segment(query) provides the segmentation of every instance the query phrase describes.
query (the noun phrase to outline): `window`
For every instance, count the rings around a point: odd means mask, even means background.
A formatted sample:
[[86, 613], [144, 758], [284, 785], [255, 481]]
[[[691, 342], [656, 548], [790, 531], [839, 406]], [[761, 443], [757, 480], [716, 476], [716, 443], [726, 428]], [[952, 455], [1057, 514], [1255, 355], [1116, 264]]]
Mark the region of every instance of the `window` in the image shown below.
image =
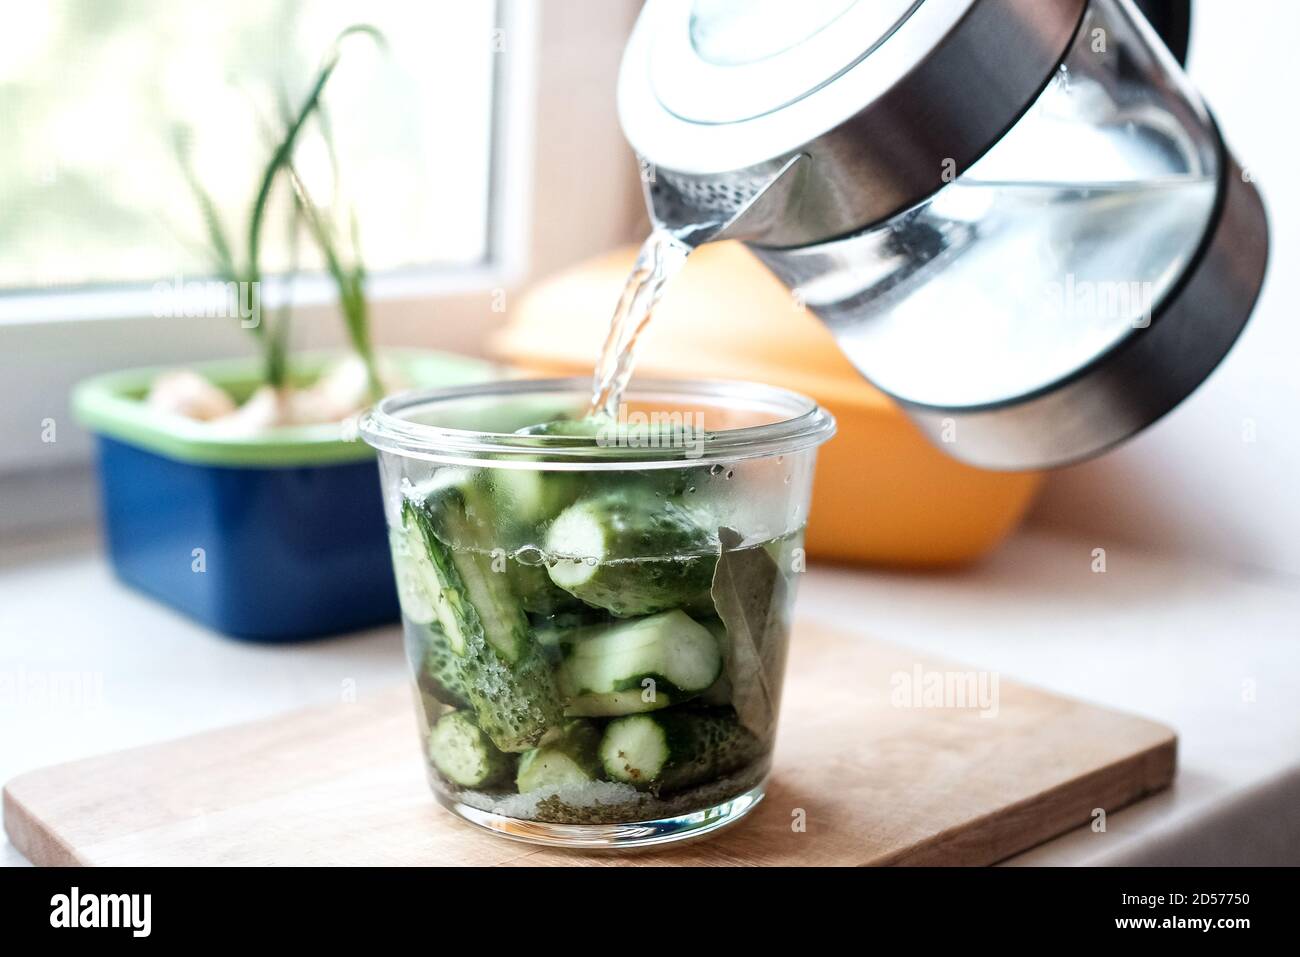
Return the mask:
[[[276, 117], [278, 89], [300, 98], [324, 53], [342, 28], [362, 20], [384, 31], [390, 50], [380, 55], [363, 38], [350, 45], [326, 95], [347, 200], [358, 209], [375, 338], [383, 346], [420, 346], [482, 354], [523, 284], [644, 234], [644, 213], [635, 161], [617, 125], [614, 92], [623, 45], [639, 8], [638, 0], [578, 3], [517, 0], [0, 0], [0, 375], [7, 403], [0, 427], [0, 536], [16, 522], [80, 521], [89, 515], [89, 438], [71, 422], [66, 398], [77, 381], [98, 371], [186, 363], [253, 352], [253, 338], [230, 319], [177, 317], [152, 291], [156, 284], [211, 276], [199, 215], [174, 154], [170, 132], [180, 123], [193, 130], [195, 163], [231, 229], [245, 222], [257, 166], [266, 158], [261, 117]], [[295, 282], [294, 348], [337, 348], [343, 340], [329, 280], [316, 273]], [[330, 198], [328, 165], [318, 143], [307, 143], [295, 159], [318, 202]], [[286, 262], [286, 230], [267, 225], [263, 266], [271, 271]], [[58, 443], [42, 441], [42, 422], [58, 421]], [[277, 304], [281, 285], [269, 280], [264, 304]], [[51, 492], [53, 475], [81, 490]], [[302, 243], [304, 271], [315, 267]]]
[[[69, 0], [36, 3], [2, 0], [5, 27], [0, 33], [0, 125], [5, 131], [0, 170], [0, 301], [50, 292], [135, 285], [211, 272], [199, 210], [182, 176], [173, 141], [177, 130], [188, 131], [195, 170], [216, 201], [242, 261], [243, 231], [281, 99], [301, 103], [322, 56], [343, 28], [359, 20], [377, 27], [388, 38], [385, 52], [363, 36], [349, 39], [325, 98], [341, 171], [342, 201], [357, 209], [362, 253], [372, 274], [484, 265], [493, 257], [491, 211], [496, 60], [503, 44], [494, 2], [413, 3], [408, 0], [268, 0], [213, 3], [203, 0]], [[330, 199], [333, 179], [324, 142], [315, 134], [305, 141], [295, 160], [318, 203]], [[263, 235], [265, 270], [283, 270], [289, 261], [287, 228], [271, 219]], [[303, 267], [312, 268], [310, 244], [303, 243]]]

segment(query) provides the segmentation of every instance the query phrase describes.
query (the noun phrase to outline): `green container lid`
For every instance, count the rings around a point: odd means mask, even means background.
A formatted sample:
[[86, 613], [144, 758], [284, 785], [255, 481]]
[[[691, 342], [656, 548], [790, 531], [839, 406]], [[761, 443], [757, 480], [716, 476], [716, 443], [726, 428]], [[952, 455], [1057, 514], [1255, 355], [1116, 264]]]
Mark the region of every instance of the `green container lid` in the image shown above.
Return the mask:
[[[199, 465], [242, 467], [288, 467], [363, 461], [375, 454], [356, 432], [334, 423], [279, 427], [254, 436], [223, 436], [205, 423], [148, 407], [144, 400], [156, 375], [181, 366], [132, 369], [98, 375], [76, 385], [72, 395], [72, 409], [78, 421], [87, 429], [172, 459]], [[383, 359], [393, 364], [411, 387], [423, 389], [480, 382], [502, 377], [502, 368], [485, 361], [431, 350], [397, 349], [383, 351]], [[248, 358], [184, 364], [229, 393], [237, 401], [242, 401], [262, 383], [260, 359]], [[297, 384], [311, 383], [339, 353], [303, 353], [290, 359], [290, 379]]]

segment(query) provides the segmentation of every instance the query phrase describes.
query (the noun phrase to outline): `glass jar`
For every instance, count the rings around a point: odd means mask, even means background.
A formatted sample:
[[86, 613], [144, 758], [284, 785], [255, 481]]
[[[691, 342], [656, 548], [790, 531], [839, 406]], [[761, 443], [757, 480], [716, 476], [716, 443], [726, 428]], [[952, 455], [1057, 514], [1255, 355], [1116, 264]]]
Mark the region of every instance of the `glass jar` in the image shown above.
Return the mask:
[[816, 450], [834, 431], [833, 419], [807, 398], [781, 390], [739, 383], [641, 381], [629, 390], [616, 418], [584, 419], [591, 383], [578, 379], [501, 382], [399, 396], [382, 401], [362, 422], [362, 434], [378, 451], [407, 648], [417, 694], [421, 744], [435, 798], [460, 817], [509, 837], [562, 846], [634, 846], [664, 842], [716, 829], [742, 816], [761, 799], [770, 761]]

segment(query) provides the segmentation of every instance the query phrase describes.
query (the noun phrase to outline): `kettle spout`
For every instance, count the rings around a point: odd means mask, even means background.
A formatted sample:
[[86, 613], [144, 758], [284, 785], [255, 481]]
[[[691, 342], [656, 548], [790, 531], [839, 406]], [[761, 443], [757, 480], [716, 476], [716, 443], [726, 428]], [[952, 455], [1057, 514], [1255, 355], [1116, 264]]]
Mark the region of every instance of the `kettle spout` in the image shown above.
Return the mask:
[[717, 177], [680, 177], [667, 170], [651, 168], [642, 180], [647, 209], [654, 227], [669, 233], [685, 245], [694, 248], [708, 242], [733, 239], [759, 243], [774, 233], [796, 204], [809, 160], [807, 154], [799, 153], [775, 167], [771, 173], [740, 177], [725, 174]]

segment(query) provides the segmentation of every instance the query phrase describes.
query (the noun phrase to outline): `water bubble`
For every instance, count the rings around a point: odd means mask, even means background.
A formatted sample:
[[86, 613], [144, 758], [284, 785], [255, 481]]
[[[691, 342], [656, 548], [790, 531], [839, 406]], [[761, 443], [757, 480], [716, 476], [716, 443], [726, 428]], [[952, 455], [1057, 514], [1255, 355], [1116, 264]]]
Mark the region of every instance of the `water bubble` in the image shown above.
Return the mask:
[[723, 466], [719, 464], [715, 464], [710, 468], [709, 472], [711, 476], [716, 476], [723, 473]]
[[542, 564], [545, 556], [539, 547], [528, 545], [520, 548], [515, 552], [513, 557], [522, 564], [532, 566], [538, 565]]
[[791, 475], [786, 474], [783, 479], [783, 483], [787, 485], [791, 484]]
[[734, 477], [735, 472], [734, 469], [728, 469], [725, 474], [725, 479], [729, 480]]

